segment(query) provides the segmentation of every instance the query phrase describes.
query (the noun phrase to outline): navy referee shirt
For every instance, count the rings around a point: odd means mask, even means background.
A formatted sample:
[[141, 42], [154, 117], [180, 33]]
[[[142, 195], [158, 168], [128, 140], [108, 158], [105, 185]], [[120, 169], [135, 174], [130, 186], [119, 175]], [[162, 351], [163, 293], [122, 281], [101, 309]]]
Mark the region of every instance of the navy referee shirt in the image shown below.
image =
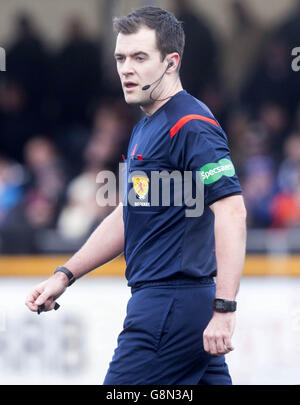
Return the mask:
[[[216, 262], [214, 232], [214, 214], [208, 206], [217, 200], [230, 195], [241, 194], [241, 188], [232, 163], [226, 135], [207, 106], [184, 90], [175, 95], [152, 115], [141, 119], [134, 128], [129, 143], [126, 162], [126, 186], [123, 186], [123, 212], [125, 240], [126, 279], [131, 287], [143, 282], [179, 278], [197, 278], [216, 275]], [[162, 180], [158, 182], [159, 198], [153, 205], [152, 173], [165, 171], [170, 174], [175, 170], [182, 174], [187, 171], [192, 173], [193, 197], [195, 193], [196, 175], [201, 183], [204, 196], [203, 215], [192, 217], [185, 216], [187, 207], [183, 195], [181, 205], [174, 205], [174, 181], [170, 180], [170, 206], [162, 205]]]

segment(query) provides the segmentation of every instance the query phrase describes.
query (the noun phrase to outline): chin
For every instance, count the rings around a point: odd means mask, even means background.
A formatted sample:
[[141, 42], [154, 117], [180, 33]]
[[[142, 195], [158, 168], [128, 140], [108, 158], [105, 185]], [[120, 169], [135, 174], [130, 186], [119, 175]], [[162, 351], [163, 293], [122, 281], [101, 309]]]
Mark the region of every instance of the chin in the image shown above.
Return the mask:
[[124, 97], [127, 104], [136, 104], [134, 105], [138, 104], [139, 105], [144, 103], [144, 100], [140, 97], [128, 94], [125, 94]]

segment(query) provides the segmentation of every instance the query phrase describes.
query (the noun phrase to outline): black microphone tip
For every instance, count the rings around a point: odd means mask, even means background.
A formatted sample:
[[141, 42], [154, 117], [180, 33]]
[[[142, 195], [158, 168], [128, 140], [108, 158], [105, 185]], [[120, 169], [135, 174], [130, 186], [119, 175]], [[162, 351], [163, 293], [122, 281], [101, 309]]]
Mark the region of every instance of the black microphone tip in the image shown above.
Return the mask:
[[144, 91], [149, 89], [150, 87], [150, 85], [145, 85], [147, 86], [142, 87], [143, 92]]

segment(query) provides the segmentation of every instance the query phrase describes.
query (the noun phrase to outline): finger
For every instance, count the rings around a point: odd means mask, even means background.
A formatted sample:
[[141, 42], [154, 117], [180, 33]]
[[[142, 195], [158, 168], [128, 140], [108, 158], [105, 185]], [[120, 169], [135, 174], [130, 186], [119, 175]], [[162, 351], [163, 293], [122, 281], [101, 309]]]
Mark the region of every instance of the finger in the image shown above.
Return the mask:
[[31, 311], [36, 312], [38, 307], [37, 305], [31, 302], [27, 301], [26, 300], [25, 304]]
[[225, 346], [224, 345], [224, 341], [222, 336], [219, 336], [216, 340], [216, 344], [217, 352], [219, 355], [223, 355], [223, 354], [227, 353], [227, 350]]
[[229, 337], [225, 337], [224, 339], [224, 343], [228, 351], [228, 352], [234, 350], [234, 346], [232, 345], [231, 340]]
[[34, 302], [38, 297], [41, 293], [41, 292], [38, 288], [34, 288], [30, 293], [27, 298], [27, 301]]
[[211, 337], [209, 340], [209, 353], [213, 355], [217, 355], [218, 353], [216, 343], [215, 337]]
[[207, 337], [204, 333], [203, 338], [203, 342], [204, 350], [207, 352], [209, 352], [209, 342]]
[[36, 299], [34, 303], [36, 303], [34, 304], [38, 306], [41, 305], [46, 304], [46, 302], [49, 298], [49, 295], [47, 291], [44, 291], [43, 293], [39, 295], [37, 299]]
[[25, 304], [30, 310], [35, 311], [36, 311], [38, 306], [35, 303], [36, 300], [40, 294], [40, 292], [36, 289], [34, 289], [27, 297], [25, 303]]

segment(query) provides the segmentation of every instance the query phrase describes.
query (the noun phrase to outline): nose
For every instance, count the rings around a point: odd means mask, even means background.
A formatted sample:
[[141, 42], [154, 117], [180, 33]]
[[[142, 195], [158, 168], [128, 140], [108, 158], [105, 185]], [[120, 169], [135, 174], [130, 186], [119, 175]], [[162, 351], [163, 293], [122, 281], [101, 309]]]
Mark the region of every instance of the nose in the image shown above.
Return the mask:
[[120, 67], [120, 73], [125, 77], [131, 74], [133, 74], [133, 66], [129, 58], [126, 58], [125, 60]]

